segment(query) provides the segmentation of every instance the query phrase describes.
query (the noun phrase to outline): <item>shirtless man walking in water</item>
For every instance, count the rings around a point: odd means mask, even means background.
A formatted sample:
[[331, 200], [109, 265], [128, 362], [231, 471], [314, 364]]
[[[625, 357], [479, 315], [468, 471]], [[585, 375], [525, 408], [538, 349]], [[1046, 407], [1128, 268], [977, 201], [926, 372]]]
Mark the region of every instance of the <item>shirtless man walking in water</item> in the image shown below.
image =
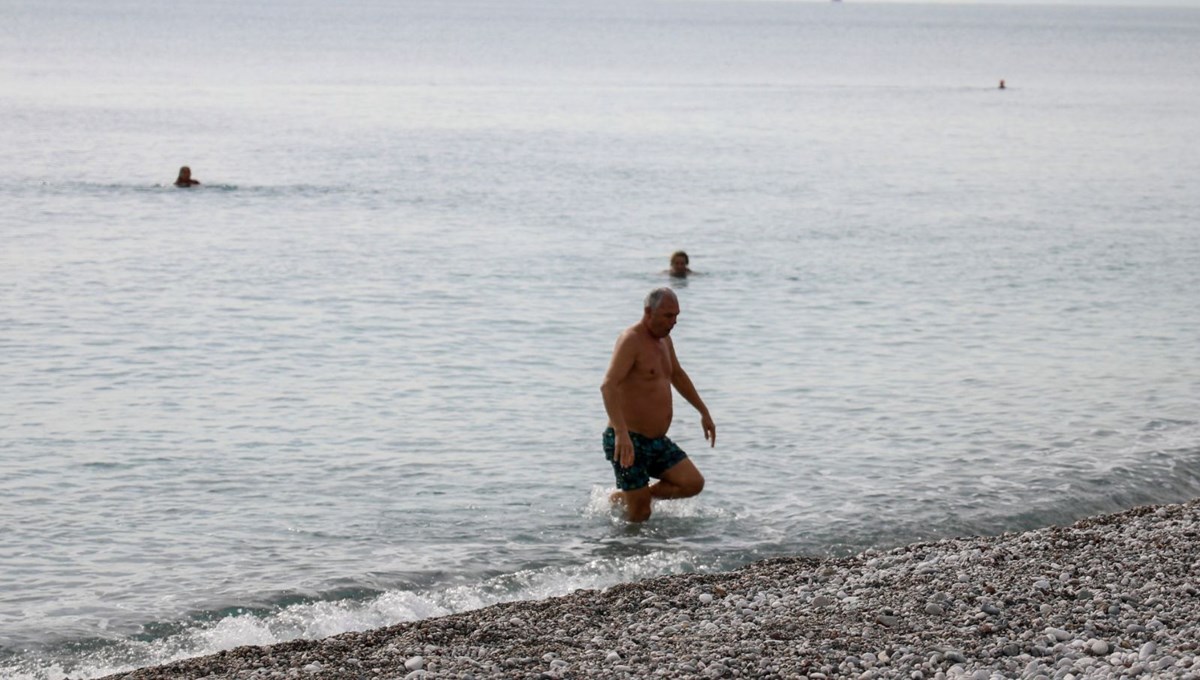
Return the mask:
[[[715, 446], [716, 428], [705, 405], [687, 374], [679, 364], [669, 335], [676, 322], [680, 310], [677, 295], [669, 288], [658, 288], [646, 296], [642, 321], [621, 332], [601, 388], [609, 423], [602, 440], [607, 459], [612, 463], [619, 490], [612, 499], [625, 504], [628, 521], [640, 522], [650, 518], [652, 499], [686, 498], [701, 493], [705, 479], [684, 452], [666, 436], [672, 420], [672, 386], [700, 413], [703, 432], [711, 446]], [[660, 480], [650, 486], [650, 476]]]

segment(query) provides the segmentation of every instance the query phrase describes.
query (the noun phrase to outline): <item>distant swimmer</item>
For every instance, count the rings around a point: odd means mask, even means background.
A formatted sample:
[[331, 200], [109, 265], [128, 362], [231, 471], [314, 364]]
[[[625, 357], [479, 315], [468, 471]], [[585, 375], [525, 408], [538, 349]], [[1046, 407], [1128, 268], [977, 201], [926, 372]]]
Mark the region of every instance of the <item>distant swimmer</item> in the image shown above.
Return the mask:
[[181, 166], [178, 176], [174, 184], [178, 187], [189, 187], [199, 185], [199, 181], [191, 178], [191, 171], [189, 166]]
[[[622, 332], [616, 343], [610, 364], [601, 387], [609, 424], [602, 437], [603, 449], [613, 468], [619, 491], [613, 494], [613, 503], [624, 503], [628, 521], [640, 522], [650, 518], [652, 500], [692, 497], [704, 488], [704, 478], [682, 449], [666, 436], [672, 420], [672, 387], [699, 412], [705, 439], [715, 446], [716, 428], [707, 408], [687, 374], [679, 363], [669, 334], [676, 323], [680, 309], [677, 296], [670, 288], [659, 288], [646, 295], [642, 320]], [[650, 486], [650, 476], [660, 480]]]
[[1000, 79], [998, 89], [1006, 89], [1005, 79]]
[[672, 254], [670, 260], [670, 267], [666, 273], [675, 278], [685, 278], [694, 273], [689, 267], [690, 258], [685, 251], [679, 250]]

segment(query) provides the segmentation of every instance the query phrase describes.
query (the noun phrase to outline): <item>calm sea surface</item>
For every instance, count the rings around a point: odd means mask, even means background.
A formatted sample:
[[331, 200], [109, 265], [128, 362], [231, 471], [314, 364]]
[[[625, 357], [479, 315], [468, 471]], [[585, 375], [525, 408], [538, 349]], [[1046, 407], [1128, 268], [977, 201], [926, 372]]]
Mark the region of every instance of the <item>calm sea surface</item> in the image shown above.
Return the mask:
[[[0, 677], [80, 678], [241, 645], [320, 636], [675, 572], [726, 569], [768, 556], [836, 554], [945, 536], [1018, 530], [1200, 493], [1200, 10], [647, 1], [202, 2], [7, 0], [0, 12]], [[678, 399], [673, 434], [709, 479], [701, 497], [660, 505], [649, 524], [628, 527], [606, 507], [613, 477], [599, 446], [605, 421], [598, 387], [618, 331], [636, 320], [674, 249], [686, 248], [699, 275], [676, 285], [683, 308], [675, 345], [719, 426], [716, 449], [706, 447], [696, 413]], [[169, 187], [183, 163], [205, 184], [190, 192]]]

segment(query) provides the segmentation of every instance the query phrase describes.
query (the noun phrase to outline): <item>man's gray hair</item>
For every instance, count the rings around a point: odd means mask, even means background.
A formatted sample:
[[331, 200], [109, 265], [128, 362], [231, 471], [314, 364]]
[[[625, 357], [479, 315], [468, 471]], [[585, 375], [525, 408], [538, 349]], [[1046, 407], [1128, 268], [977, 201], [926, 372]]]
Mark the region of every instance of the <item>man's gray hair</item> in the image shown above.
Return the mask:
[[644, 308], [648, 309], [652, 311], [656, 310], [664, 298], [669, 297], [673, 299], [678, 299], [675, 293], [670, 287], [662, 287], [651, 291], [646, 297], [644, 301]]

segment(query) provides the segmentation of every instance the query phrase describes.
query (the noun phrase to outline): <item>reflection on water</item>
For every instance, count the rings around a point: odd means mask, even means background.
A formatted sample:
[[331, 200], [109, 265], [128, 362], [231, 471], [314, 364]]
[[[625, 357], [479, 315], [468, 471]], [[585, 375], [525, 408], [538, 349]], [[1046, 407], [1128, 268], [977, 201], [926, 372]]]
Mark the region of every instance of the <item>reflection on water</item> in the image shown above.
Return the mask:
[[[0, 526], [0, 676], [74, 677], [231, 646], [325, 634], [677, 572], [731, 568], [762, 556], [839, 554], [929, 538], [1027, 528], [1144, 503], [1182, 500], [1200, 492], [1195, 390], [1200, 244], [1195, 238], [1197, 155], [1177, 140], [1200, 138], [1193, 67], [1197, 14], [1167, 10], [877, 6], [836, 13], [819, 3], [719, 3], [573, 3], [556, 7], [449, 3], [433, 12], [398, 3], [355, 10], [305, 0], [306, 11], [267, 17], [252, 7], [128, 6], [125, 13], [19, 5], [1, 113], [12, 130], [0, 160]], [[679, 399], [672, 434], [708, 480], [701, 497], [658, 505], [649, 523], [629, 526], [606, 503], [612, 475], [598, 443], [605, 419], [598, 388], [618, 332], [638, 319], [645, 293], [667, 283], [681, 295], [675, 349], [717, 420], [718, 446], [706, 446], [695, 411]], [[698, 276], [673, 281], [663, 274], [670, 253], [684, 247]], [[184, 192], [166, 184], [184, 161], [206, 185]], [[294, 52], [294, 35], [318, 35], [331, 50]], [[1011, 89], [993, 90], [999, 63]]]

